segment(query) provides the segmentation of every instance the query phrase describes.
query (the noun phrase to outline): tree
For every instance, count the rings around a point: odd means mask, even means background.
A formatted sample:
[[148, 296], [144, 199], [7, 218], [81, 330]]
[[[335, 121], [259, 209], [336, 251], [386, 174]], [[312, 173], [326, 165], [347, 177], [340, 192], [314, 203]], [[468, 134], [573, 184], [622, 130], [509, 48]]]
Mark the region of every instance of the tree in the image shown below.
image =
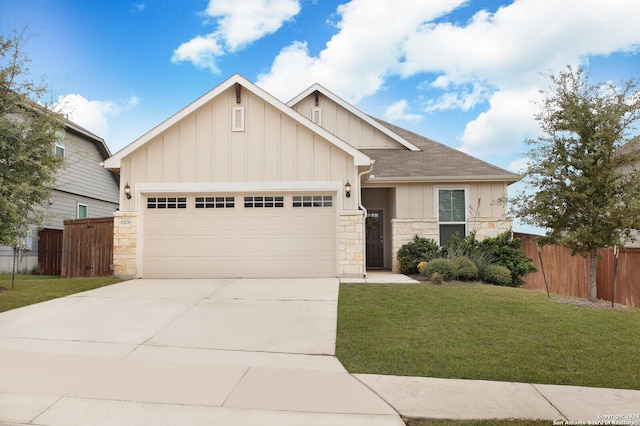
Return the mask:
[[545, 237], [541, 239], [541, 243], [559, 243], [571, 249], [572, 253], [590, 257], [590, 300], [597, 299], [596, 274], [597, 249], [620, 245], [629, 239], [633, 229], [640, 229], [640, 174], [635, 167], [639, 158], [620, 154], [618, 148], [624, 143], [640, 116], [640, 93], [637, 79], [632, 79], [618, 86], [612, 83], [590, 84], [588, 73], [581, 68], [568, 67], [563, 71], [550, 77], [552, 83], [549, 91], [542, 91], [543, 99], [539, 104], [541, 110], [535, 117], [541, 127], [542, 135], [526, 142], [532, 147], [529, 153], [530, 162], [523, 176], [528, 188], [510, 201], [513, 213], [525, 223], [547, 229]]
[[31, 80], [28, 65], [29, 61], [23, 53], [23, 47], [27, 39], [26, 29], [21, 32], [13, 30], [8, 36], [0, 35], [0, 244], [18, 247], [27, 234], [30, 225], [39, 225], [38, 207], [49, 200], [51, 188], [56, 178], [56, 173], [63, 160], [54, 154], [54, 144], [60, 137], [65, 125], [62, 117], [43, 101], [48, 92], [47, 84]]

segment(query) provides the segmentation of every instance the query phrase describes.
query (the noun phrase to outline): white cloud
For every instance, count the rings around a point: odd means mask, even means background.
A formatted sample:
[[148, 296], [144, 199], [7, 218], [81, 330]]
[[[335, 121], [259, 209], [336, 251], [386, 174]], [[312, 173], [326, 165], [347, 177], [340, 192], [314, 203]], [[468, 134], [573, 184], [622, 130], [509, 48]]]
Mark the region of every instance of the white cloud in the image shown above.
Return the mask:
[[475, 155], [494, 153], [512, 153], [520, 151], [524, 136], [537, 134], [540, 128], [533, 118], [538, 108], [532, 101], [540, 96], [536, 89], [525, 89], [523, 90], [503, 90], [495, 92], [491, 97], [489, 101], [490, 106], [488, 110], [479, 114], [477, 118], [466, 125], [462, 138], [463, 144], [460, 150]]
[[108, 120], [117, 116], [133, 108], [139, 104], [140, 99], [134, 96], [122, 102], [89, 100], [78, 94], [70, 94], [59, 97], [54, 106], [56, 110], [66, 115], [69, 120], [83, 127], [106, 140], [109, 135], [109, 124]]
[[[485, 101], [489, 95], [489, 89], [479, 82], [474, 82], [469, 85], [457, 86], [458, 90], [448, 92], [436, 99], [427, 102], [426, 110], [427, 112], [451, 110], [457, 109], [467, 111], [479, 103]], [[442, 82], [434, 83], [434, 87], [438, 87]], [[444, 88], [450, 87], [448, 83]]]
[[189, 41], [182, 44], [175, 50], [172, 58], [172, 62], [176, 63], [184, 61], [190, 61], [197, 67], [203, 69], [208, 69], [215, 74], [219, 72], [216, 63], [216, 59], [224, 53], [221, 47], [216, 39], [210, 35], [206, 37], [199, 36]]
[[[349, 101], [357, 103], [362, 98], [373, 94], [381, 89], [387, 76], [398, 73], [398, 68], [403, 55], [403, 45], [409, 35], [414, 32], [422, 23], [436, 18], [460, 6], [466, 0], [444, 0], [438, 1], [404, 0], [400, 8], [396, 2], [385, 0], [353, 0], [338, 7], [337, 12], [341, 18], [336, 25], [339, 32], [332, 37], [317, 57], [311, 57], [304, 42], [295, 42], [281, 51], [268, 71], [258, 77], [258, 85], [282, 100], [288, 100], [313, 83], [320, 83]], [[291, 69], [297, 70], [296, 74], [291, 73]]]
[[229, 50], [233, 51], [278, 30], [283, 24], [299, 13], [300, 6], [297, 0], [210, 0], [206, 13], [210, 17], [218, 18], [218, 25], [217, 38], [224, 41]]
[[282, 25], [300, 12], [300, 6], [297, 0], [210, 0], [204, 15], [215, 20], [217, 30], [204, 36], [200, 35], [180, 45], [174, 52], [172, 62], [177, 63], [185, 61], [192, 62], [196, 67], [209, 70], [214, 73], [218, 73], [217, 60], [226, 54], [242, 48], [251, 43], [277, 31]]
[[508, 170], [514, 173], [521, 174], [528, 168], [530, 162], [530, 158], [520, 158], [522, 159], [515, 160], [510, 163], [507, 167], [507, 171]]
[[408, 104], [406, 100], [404, 99], [398, 101], [391, 104], [386, 110], [384, 114], [384, 118], [389, 121], [393, 122], [400, 121], [405, 121], [416, 122], [420, 121], [421, 117], [420, 115], [407, 113]]
[[281, 99], [288, 100], [313, 83], [319, 82], [349, 101], [357, 103], [363, 98], [385, 89], [386, 79], [391, 76], [409, 77], [427, 75], [434, 80], [429, 88], [430, 93], [436, 92], [435, 99], [425, 105], [425, 111], [469, 110], [482, 107], [476, 118], [467, 124], [461, 139], [463, 150], [474, 154], [519, 151], [523, 140], [537, 134], [537, 126], [532, 117], [537, 109], [531, 102], [539, 89], [548, 86], [548, 81], [539, 73], [560, 70], [566, 65], [584, 63], [590, 55], [604, 55], [621, 51], [636, 52], [640, 45], [640, 27], [636, 24], [640, 6], [636, 0], [618, 0], [611, 2], [596, 0], [516, 0], [492, 13], [482, 10], [466, 23], [447, 23], [445, 14], [467, 5], [465, 0], [405, 0], [400, 4], [386, 0], [351, 0], [337, 8], [337, 32], [318, 55], [311, 56], [305, 41], [297, 41], [283, 49], [266, 72], [258, 76], [258, 84]]

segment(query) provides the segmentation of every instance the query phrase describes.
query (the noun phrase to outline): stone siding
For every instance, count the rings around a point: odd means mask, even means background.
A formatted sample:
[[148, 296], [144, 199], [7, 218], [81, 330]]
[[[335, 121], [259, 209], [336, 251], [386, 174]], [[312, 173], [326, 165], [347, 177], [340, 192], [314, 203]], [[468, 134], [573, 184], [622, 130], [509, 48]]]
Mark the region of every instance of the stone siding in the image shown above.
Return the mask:
[[512, 227], [512, 221], [503, 219], [488, 218], [486, 219], [480, 219], [472, 224], [470, 224], [470, 230], [476, 229], [476, 233], [477, 239], [481, 241], [485, 238], [492, 238], [511, 229]]
[[339, 242], [338, 273], [340, 277], [362, 277], [364, 274], [364, 212], [357, 210], [353, 211], [344, 211], [340, 212], [339, 223]]
[[397, 254], [400, 248], [405, 244], [411, 241], [416, 234], [421, 237], [433, 239], [438, 241], [438, 224], [436, 220], [432, 219], [392, 219], [392, 272], [399, 272], [399, 263], [397, 259]]
[[[439, 229], [438, 222], [434, 219], [392, 219], [392, 271], [399, 272], [399, 263], [397, 259], [397, 254], [400, 248], [405, 244], [414, 239], [414, 235], [439, 241]], [[473, 224], [468, 224], [469, 231], [476, 230], [478, 240], [482, 240], [485, 238], [494, 237], [512, 228], [512, 221], [497, 218], [484, 218], [476, 220]]]
[[137, 236], [138, 228], [137, 224], [138, 220], [137, 216], [137, 212], [121, 212], [119, 211], [114, 213], [114, 237], [113, 258], [115, 267], [114, 271], [115, 277], [126, 279], [137, 278]]

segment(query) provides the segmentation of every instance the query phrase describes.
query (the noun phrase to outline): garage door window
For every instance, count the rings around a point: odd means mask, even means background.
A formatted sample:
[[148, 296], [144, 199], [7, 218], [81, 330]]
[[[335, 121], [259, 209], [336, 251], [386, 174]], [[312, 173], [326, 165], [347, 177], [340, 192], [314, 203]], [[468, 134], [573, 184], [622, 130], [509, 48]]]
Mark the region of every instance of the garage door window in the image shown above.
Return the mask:
[[149, 197], [147, 200], [147, 208], [152, 209], [185, 209], [187, 204], [186, 203], [186, 197]]
[[195, 208], [198, 209], [224, 208], [235, 208], [235, 197], [195, 197]]
[[293, 196], [293, 207], [332, 207], [333, 203], [332, 200], [332, 196], [312, 195], [306, 195], [302, 196]]
[[284, 208], [284, 196], [245, 196], [244, 199], [244, 208]]

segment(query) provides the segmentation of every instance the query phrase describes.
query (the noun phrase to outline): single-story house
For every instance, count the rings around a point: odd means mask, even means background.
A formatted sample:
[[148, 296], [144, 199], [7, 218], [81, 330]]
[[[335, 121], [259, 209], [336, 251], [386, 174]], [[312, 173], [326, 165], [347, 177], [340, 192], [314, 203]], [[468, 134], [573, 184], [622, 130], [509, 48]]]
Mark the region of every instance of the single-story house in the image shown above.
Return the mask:
[[286, 104], [236, 74], [103, 162], [105, 168], [121, 173], [120, 210], [114, 214], [114, 260], [116, 276], [149, 278], [363, 276], [371, 268], [398, 269], [396, 252], [416, 234], [442, 241], [454, 234], [475, 231], [479, 237], [494, 236], [512, 227], [503, 206], [495, 202], [505, 196], [508, 185], [519, 180], [519, 176], [409, 131], [371, 117], [318, 84], [312, 86]]
[[112, 155], [103, 139], [73, 122], [65, 120], [64, 137], [52, 147], [52, 154], [63, 157], [64, 161], [57, 173], [56, 181], [52, 189], [49, 203], [41, 208], [44, 213], [44, 222], [39, 230], [34, 226], [31, 233], [16, 253], [13, 247], [0, 246], [0, 272], [8, 272], [12, 271], [15, 254], [18, 271], [31, 271], [37, 267], [45, 274], [59, 275], [62, 255], [62, 234], [65, 220], [104, 217], [111, 217], [119, 207], [119, 178], [118, 174], [100, 167], [100, 163]]

